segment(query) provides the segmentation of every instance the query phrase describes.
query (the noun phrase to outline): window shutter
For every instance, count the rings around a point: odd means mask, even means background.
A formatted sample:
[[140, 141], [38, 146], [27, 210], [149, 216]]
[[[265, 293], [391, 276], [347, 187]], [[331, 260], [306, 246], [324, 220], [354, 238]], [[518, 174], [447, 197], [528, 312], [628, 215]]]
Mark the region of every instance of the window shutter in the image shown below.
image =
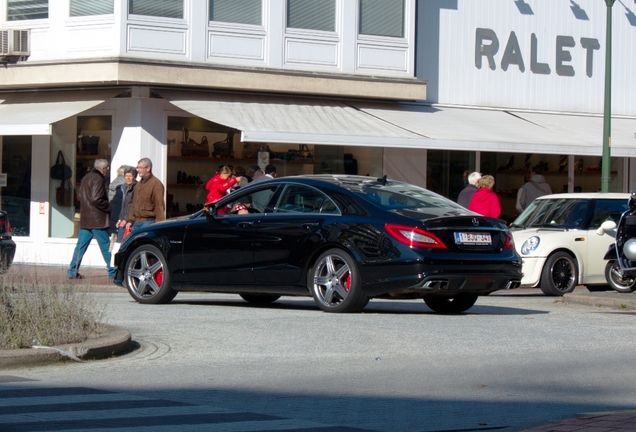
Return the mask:
[[129, 0], [129, 14], [152, 16], [184, 19], [184, 0]]
[[70, 5], [70, 17], [83, 16], [114, 14], [114, 0], [71, 0]]
[[287, 5], [287, 27], [294, 28], [328, 31], [335, 32], [335, 0], [288, 0]]
[[7, 5], [7, 20], [10, 21], [25, 20], [40, 19], [44, 19], [48, 18], [48, 0], [8, 0]]
[[395, 37], [404, 37], [404, 19], [405, 11], [404, 0], [360, 0], [360, 34]]
[[262, 0], [209, 0], [209, 20], [222, 22], [237, 23], [256, 25], [262, 25]]

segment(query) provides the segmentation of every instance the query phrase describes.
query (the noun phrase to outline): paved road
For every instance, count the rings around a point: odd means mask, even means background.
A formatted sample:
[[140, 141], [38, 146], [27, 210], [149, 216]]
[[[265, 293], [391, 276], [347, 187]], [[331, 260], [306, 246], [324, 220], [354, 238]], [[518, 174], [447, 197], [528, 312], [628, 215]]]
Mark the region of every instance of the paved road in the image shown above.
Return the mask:
[[521, 290], [482, 298], [467, 314], [455, 316], [434, 315], [421, 301], [402, 302], [372, 301], [362, 314], [342, 315], [321, 313], [309, 299], [285, 298], [267, 307], [251, 307], [236, 296], [181, 294], [169, 305], [149, 306], [136, 304], [124, 291], [93, 294], [106, 304], [108, 323], [128, 328], [140, 348], [123, 357], [100, 361], [0, 371], [0, 431], [57, 430], [170, 430], [265, 431], [274, 430], [333, 431], [426, 431], [519, 430], [573, 416], [578, 413], [636, 408], [636, 377], [632, 360], [636, 347], [633, 312], [569, 304], [539, 294], [537, 290]]

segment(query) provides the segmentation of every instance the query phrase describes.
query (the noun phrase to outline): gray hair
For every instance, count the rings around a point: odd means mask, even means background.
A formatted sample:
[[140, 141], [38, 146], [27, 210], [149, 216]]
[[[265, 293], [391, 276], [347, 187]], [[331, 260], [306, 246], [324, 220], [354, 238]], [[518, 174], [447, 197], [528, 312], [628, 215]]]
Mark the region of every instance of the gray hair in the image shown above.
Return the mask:
[[477, 172], [472, 172], [468, 177], [468, 183], [475, 186], [478, 186], [479, 181], [482, 177], [481, 173]]
[[138, 163], [143, 163], [144, 167], [149, 168], [152, 172], [152, 161], [148, 158], [146, 157], [139, 160]]
[[125, 173], [126, 168], [130, 167], [127, 165], [123, 165], [119, 167], [117, 171], [117, 176], [119, 177], [124, 175]]
[[124, 175], [127, 174], [131, 174], [136, 178], [138, 174], [137, 170], [135, 167], [131, 166], [126, 166], [126, 168], [124, 170]]
[[109, 162], [105, 159], [96, 159], [94, 163], [94, 168], [97, 170], [101, 170], [108, 167], [109, 166]]

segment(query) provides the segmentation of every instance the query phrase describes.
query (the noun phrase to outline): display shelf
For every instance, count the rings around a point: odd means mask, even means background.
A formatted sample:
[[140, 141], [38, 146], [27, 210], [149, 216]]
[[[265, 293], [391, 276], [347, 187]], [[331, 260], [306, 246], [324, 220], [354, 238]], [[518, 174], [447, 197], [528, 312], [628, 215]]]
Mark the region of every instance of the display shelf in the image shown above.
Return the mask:
[[181, 188], [192, 189], [196, 189], [199, 187], [205, 188], [205, 183], [196, 184], [196, 183], [191, 184], [183, 183], [169, 183], [165, 186], [167, 186], [167, 188]]
[[[496, 174], [512, 174], [521, 176], [526, 174], [530, 171], [519, 169], [513, 170], [502, 170], [496, 171]], [[601, 170], [589, 170], [586, 169], [582, 170], [575, 170], [574, 175], [585, 175], [592, 176], [601, 174]], [[568, 173], [567, 169], [562, 171], [544, 171], [540, 174], [546, 176], [563, 175], [567, 175]], [[611, 171], [611, 174], [617, 174], [617, 171]]]

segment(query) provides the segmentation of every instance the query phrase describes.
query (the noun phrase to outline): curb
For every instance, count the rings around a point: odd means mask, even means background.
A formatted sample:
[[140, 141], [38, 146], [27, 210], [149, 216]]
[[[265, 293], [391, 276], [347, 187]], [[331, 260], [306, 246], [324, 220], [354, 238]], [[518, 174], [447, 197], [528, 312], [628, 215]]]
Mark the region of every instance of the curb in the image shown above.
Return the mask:
[[61, 345], [53, 347], [30, 348], [13, 350], [0, 350], [0, 369], [45, 365], [69, 360], [74, 358], [79, 361], [101, 359], [107, 358], [125, 352], [131, 348], [131, 335], [128, 330], [118, 327], [106, 324], [104, 333], [98, 336], [79, 343]]
[[615, 291], [606, 291], [602, 292], [595, 292], [579, 293], [575, 292], [566, 294], [563, 297], [565, 303], [572, 304], [579, 304], [600, 307], [607, 307], [619, 310], [636, 310], [636, 293], [621, 294]]

